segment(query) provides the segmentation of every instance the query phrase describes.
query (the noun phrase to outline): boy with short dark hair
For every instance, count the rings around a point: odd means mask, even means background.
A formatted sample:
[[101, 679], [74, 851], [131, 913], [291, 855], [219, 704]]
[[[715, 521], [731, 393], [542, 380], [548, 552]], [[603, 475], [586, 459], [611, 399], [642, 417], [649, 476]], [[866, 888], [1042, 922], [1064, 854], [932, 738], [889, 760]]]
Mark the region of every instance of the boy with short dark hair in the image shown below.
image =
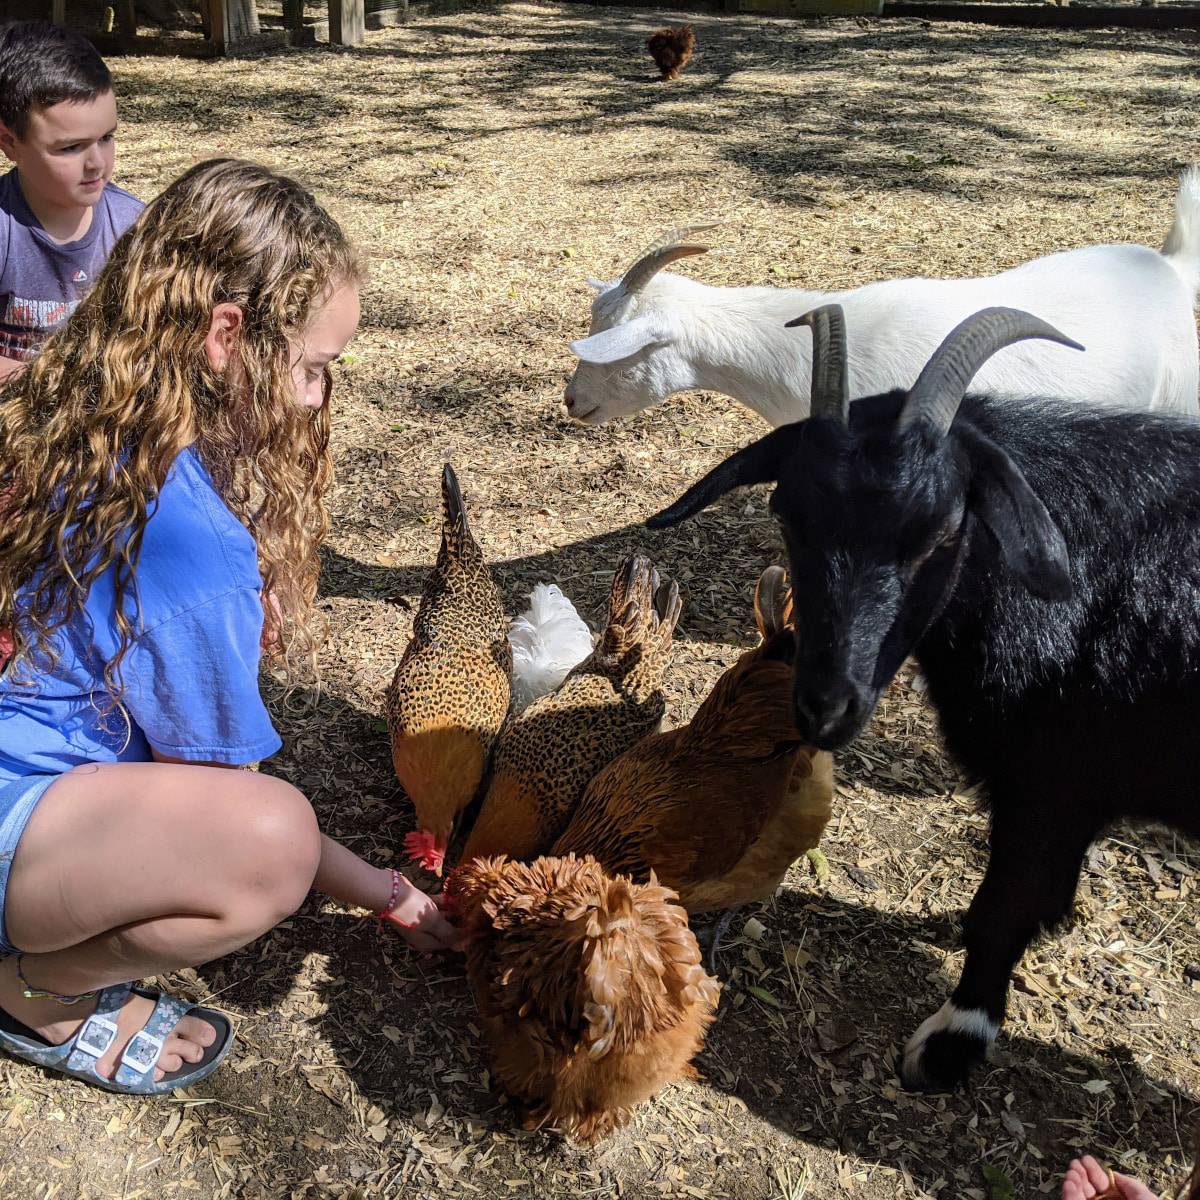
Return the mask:
[[16, 167], [0, 179], [0, 381], [36, 357], [42, 343], [76, 306], [107, 259], [113, 245], [140, 213], [143, 203], [109, 181], [113, 170], [116, 106], [111, 77], [102, 59], [86, 39], [70, 30], [43, 22], [15, 22], [0, 26], [0, 149]]

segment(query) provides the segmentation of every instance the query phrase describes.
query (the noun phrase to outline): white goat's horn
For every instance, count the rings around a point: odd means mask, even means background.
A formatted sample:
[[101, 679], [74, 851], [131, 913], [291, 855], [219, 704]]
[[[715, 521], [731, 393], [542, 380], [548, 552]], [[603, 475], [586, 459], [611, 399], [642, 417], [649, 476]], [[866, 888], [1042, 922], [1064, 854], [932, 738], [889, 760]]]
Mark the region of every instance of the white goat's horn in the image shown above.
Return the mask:
[[670, 263], [682, 258], [707, 252], [708, 246], [687, 241], [692, 235], [717, 227], [719, 221], [702, 224], [680, 227], [670, 231], [651, 246], [626, 272], [621, 282], [627, 294], [634, 295], [640, 293], [653, 276]]
[[819, 307], [800, 317], [786, 323], [789, 328], [804, 325], [811, 326], [813, 340], [810, 416], [815, 417], [833, 417], [844, 425], [849, 422], [848, 360], [847, 336], [843, 309], [838, 303]]
[[1023, 340], [1045, 339], [1082, 351], [1083, 346], [1044, 321], [1022, 310], [992, 306], [965, 319], [949, 333], [921, 371], [905, 402], [898, 421], [899, 428], [904, 429], [921, 420], [943, 435], [948, 432], [971, 380], [987, 360], [1001, 349]]

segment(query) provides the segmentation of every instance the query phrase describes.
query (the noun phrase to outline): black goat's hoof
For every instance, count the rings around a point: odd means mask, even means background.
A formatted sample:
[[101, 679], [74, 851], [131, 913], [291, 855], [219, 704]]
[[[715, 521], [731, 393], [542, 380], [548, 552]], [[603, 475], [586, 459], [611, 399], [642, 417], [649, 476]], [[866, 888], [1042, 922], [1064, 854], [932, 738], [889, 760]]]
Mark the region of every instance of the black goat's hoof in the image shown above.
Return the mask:
[[906, 1089], [930, 1092], [945, 1092], [954, 1090], [965, 1082], [973, 1068], [984, 1061], [988, 1047], [998, 1033], [998, 1024], [980, 1009], [962, 1010], [949, 1000], [941, 1009], [922, 1024], [906, 1045], [900, 1067], [901, 1080]]

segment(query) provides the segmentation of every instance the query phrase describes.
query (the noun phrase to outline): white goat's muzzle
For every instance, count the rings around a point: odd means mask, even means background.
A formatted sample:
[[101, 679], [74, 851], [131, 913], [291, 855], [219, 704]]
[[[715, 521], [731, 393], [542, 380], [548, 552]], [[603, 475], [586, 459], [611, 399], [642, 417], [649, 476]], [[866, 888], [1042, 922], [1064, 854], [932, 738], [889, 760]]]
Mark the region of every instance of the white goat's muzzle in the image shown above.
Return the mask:
[[583, 410], [578, 406], [577, 398], [569, 385], [564, 392], [564, 403], [569, 416], [584, 423], [592, 423], [587, 419], [597, 410], [598, 406]]

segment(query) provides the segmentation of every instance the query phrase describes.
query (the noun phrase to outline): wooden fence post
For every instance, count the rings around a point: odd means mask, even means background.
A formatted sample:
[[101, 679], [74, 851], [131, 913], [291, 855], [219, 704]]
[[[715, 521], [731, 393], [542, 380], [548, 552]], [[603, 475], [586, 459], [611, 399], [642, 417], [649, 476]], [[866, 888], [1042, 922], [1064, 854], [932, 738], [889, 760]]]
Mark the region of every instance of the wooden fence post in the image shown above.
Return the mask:
[[262, 41], [261, 29], [254, 0], [200, 0], [207, 10], [209, 36], [217, 54], [224, 55], [243, 43]]
[[329, 40], [331, 44], [344, 45], [359, 45], [363, 43], [365, 35], [365, 9], [364, 0], [328, 0]]
[[126, 43], [132, 45], [137, 39], [137, 17], [135, 0], [117, 0], [116, 11], [116, 23], [119, 34]]

